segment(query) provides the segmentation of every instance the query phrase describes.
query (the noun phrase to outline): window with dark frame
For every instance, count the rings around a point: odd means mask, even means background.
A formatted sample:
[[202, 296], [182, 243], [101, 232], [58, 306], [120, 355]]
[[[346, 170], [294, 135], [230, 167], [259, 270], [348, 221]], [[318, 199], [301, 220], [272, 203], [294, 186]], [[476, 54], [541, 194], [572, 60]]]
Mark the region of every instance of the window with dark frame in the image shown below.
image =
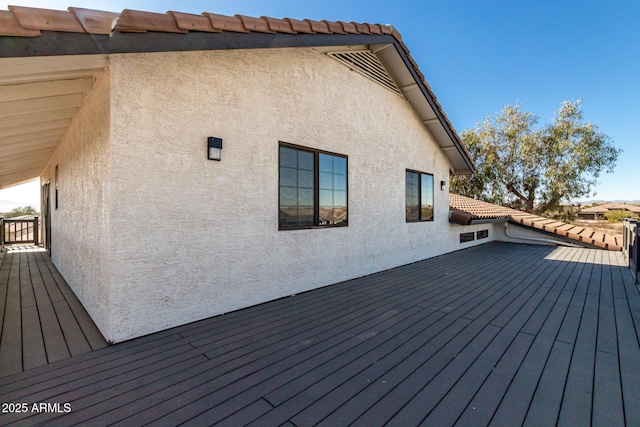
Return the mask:
[[415, 171], [407, 170], [406, 173], [405, 191], [406, 199], [406, 222], [434, 221], [434, 198], [433, 175]]
[[347, 187], [347, 156], [286, 144], [281, 144], [279, 148], [279, 229], [295, 229], [321, 227], [348, 226]]
[[56, 165], [54, 174], [55, 176], [55, 210], [57, 210], [59, 206], [59, 190], [58, 165]]

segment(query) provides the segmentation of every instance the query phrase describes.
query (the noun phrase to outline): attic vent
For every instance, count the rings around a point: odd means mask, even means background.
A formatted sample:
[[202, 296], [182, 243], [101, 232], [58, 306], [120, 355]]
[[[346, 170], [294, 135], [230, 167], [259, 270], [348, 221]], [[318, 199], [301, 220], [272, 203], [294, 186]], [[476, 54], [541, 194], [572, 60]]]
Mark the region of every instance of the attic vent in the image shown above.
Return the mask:
[[475, 240], [475, 236], [474, 232], [468, 232], [464, 233], [460, 233], [460, 243], [470, 242], [471, 241]]
[[363, 50], [359, 51], [329, 52], [327, 54], [350, 68], [350, 69], [359, 73], [388, 89], [401, 96], [402, 94], [390, 75], [378, 58], [371, 50]]

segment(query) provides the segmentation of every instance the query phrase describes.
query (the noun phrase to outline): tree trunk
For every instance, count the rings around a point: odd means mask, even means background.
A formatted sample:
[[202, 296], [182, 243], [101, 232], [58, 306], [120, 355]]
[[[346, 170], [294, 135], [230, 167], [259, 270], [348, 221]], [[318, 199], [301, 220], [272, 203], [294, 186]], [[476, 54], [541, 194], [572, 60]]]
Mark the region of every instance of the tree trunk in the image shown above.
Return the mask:
[[511, 184], [507, 184], [506, 189], [515, 195], [524, 202], [525, 206], [525, 211], [529, 213], [533, 213], [534, 204], [535, 196], [535, 189], [529, 189], [529, 197], [525, 196], [521, 193]]

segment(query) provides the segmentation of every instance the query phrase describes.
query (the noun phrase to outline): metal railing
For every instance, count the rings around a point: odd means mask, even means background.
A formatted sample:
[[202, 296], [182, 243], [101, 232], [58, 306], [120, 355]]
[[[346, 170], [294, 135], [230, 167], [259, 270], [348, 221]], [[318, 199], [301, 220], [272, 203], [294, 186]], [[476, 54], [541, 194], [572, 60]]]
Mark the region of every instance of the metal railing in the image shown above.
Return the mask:
[[638, 268], [640, 264], [640, 224], [637, 220], [629, 219], [628, 218], [623, 220], [623, 254], [625, 259], [628, 263], [631, 272], [637, 284], [639, 282], [640, 278], [638, 274]]
[[2, 219], [1, 235], [2, 247], [6, 244], [11, 244], [32, 243], [38, 246], [39, 242], [39, 217], [36, 216], [31, 218]]

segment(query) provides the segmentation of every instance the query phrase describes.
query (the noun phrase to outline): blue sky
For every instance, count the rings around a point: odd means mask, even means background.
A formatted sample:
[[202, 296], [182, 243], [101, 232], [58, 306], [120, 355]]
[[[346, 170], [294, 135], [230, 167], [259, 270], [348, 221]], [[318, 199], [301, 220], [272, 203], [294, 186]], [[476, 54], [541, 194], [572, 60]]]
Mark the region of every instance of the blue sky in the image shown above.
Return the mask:
[[[585, 119], [596, 124], [624, 151], [613, 174], [602, 175], [595, 199], [640, 199], [638, 183], [640, 160], [640, 29], [640, 0], [610, 1], [516, 1], [512, 0], [490, 1], [347, 1], [240, 0], [230, 1], [158, 0], [154, 1], [90, 0], [17, 0], [9, 4], [65, 10], [69, 6], [118, 11], [126, 8], [159, 12], [173, 10], [191, 13], [211, 12], [220, 14], [321, 19], [391, 24], [397, 28], [458, 133], [473, 126], [489, 114], [494, 115], [506, 104], [520, 103], [522, 109], [539, 116], [541, 124], [548, 123], [562, 101], [582, 98]], [[1, 3], [0, 9], [7, 9], [7, 3]], [[0, 200], [5, 198], [0, 190]]]

